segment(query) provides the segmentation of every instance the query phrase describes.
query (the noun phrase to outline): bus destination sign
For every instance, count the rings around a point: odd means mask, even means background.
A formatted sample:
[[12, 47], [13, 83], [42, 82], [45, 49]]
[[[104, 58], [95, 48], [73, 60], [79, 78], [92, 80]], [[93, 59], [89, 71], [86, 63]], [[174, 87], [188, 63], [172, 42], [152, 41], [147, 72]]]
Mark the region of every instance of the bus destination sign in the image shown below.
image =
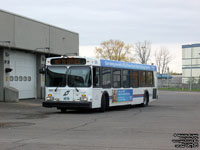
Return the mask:
[[86, 60], [83, 58], [55, 58], [57, 59], [52, 59], [51, 62], [52, 65], [82, 65], [86, 64]]

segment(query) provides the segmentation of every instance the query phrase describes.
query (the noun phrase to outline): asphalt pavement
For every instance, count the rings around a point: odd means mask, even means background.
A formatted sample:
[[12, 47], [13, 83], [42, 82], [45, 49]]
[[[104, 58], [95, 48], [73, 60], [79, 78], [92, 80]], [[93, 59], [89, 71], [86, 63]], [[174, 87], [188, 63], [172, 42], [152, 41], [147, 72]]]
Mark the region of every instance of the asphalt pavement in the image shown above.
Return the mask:
[[[136, 106], [132, 107], [121, 107], [113, 108], [109, 111], [104, 113], [100, 113], [96, 111], [91, 111], [81, 110], [79, 111], [71, 110], [65, 113], [62, 113], [54, 108], [43, 108], [41, 104], [42, 100], [35, 99], [33, 100], [22, 100], [18, 103], [0, 103], [0, 150], [163, 150], [182, 149], [174, 147], [180, 143], [172, 140], [179, 140], [181, 135], [183, 139], [184, 136], [197, 137], [200, 132], [200, 93], [194, 92], [180, 92], [160, 91], [158, 100], [152, 103], [147, 107], [140, 107]], [[199, 147], [188, 148], [188, 149], [197, 150]], [[198, 143], [197, 139], [193, 146]]]

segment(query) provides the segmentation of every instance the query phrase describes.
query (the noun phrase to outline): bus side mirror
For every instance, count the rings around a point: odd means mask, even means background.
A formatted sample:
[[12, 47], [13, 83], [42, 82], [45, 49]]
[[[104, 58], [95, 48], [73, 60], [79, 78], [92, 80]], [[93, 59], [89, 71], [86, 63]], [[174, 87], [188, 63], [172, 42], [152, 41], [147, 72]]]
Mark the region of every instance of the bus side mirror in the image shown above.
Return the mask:
[[41, 67], [39, 70], [39, 71], [40, 74], [44, 74], [46, 69], [44, 68], [46, 67]]

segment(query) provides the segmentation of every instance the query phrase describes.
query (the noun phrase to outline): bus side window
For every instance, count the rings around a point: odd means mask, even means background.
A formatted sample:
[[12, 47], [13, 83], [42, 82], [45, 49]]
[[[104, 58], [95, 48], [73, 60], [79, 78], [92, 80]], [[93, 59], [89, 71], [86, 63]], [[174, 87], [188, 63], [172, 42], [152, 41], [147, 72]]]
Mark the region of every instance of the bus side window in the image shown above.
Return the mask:
[[93, 70], [93, 86], [96, 87], [100, 87], [100, 68], [98, 67], [94, 67]]
[[123, 70], [122, 73], [122, 87], [127, 88], [131, 87], [130, 86], [130, 70]]
[[139, 75], [138, 71], [131, 71], [130, 77], [131, 87], [138, 87], [139, 85]]
[[149, 86], [153, 86], [153, 72], [149, 71], [147, 72], [146, 73], [146, 84]]
[[110, 88], [111, 86], [111, 69], [109, 68], [102, 68], [102, 84], [103, 88]]
[[112, 76], [113, 82], [113, 87], [116, 88], [120, 88], [121, 86], [121, 70], [117, 69], [113, 69], [113, 70], [112, 74], [113, 72]]
[[145, 78], [146, 80], [146, 72], [144, 71], [140, 71], [139, 77], [140, 83], [139, 81], [140, 86], [145, 86], [146, 82]]

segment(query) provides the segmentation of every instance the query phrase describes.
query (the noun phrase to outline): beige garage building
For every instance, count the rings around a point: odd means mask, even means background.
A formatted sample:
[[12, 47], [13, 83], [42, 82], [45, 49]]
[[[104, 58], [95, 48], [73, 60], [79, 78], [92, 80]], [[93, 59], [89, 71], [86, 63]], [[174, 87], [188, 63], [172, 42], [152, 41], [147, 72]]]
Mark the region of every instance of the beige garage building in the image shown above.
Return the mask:
[[[10, 90], [18, 91], [19, 99], [38, 98], [43, 98], [44, 94], [44, 75], [39, 74], [39, 68], [45, 64], [45, 59], [46, 57], [62, 55], [79, 55], [79, 37], [78, 33], [73, 32], [53, 26], [34, 20], [1, 10], [0, 11], [0, 101], [7, 101]], [[9, 99], [12, 100], [12, 97]]]

